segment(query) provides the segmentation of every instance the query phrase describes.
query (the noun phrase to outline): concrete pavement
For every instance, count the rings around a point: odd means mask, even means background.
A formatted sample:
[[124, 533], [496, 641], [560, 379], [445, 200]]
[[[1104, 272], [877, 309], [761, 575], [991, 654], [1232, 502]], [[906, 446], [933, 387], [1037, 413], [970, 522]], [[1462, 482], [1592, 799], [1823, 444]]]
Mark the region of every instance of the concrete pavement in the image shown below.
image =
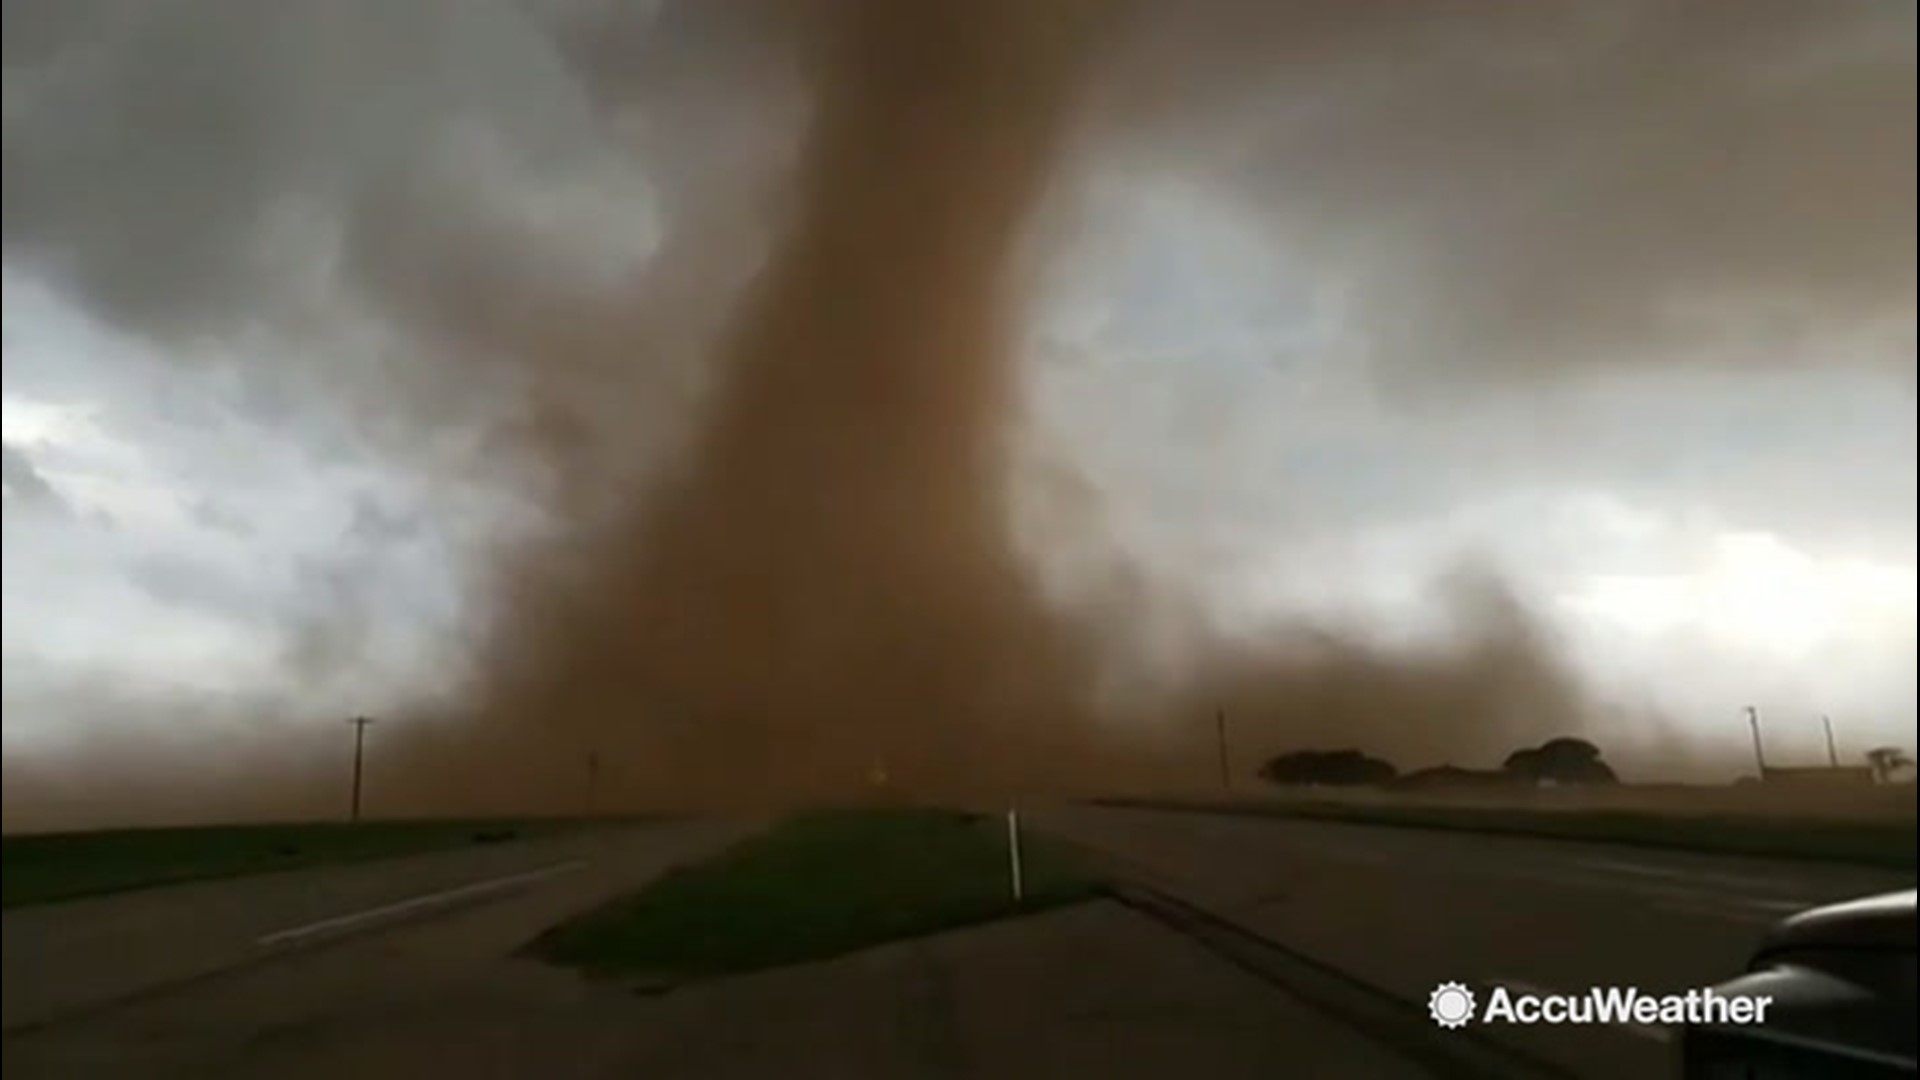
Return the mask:
[[509, 897], [153, 994], [85, 1017], [5, 1038], [4, 1068], [12, 1078], [253, 1080], [411, 1077], [708, 1080], [923, 1077], [945, 1080], [1035, 1080], [1087, 1076], [1126, 1080], [1230, 1080], [1274, 1077], [1398, 1080], [1426, 1075], [1419, 1067], [1118, 904], [1099, 902], [869, 950], [842, 959], [704, 983], [657, 995], [590, 981], [512, 955], [517, 946], [582, 903], [585, 878], [572, 874]]
[[[168, 889], [6, 914], [8, 1014], [31, 1018], [4, 1038], [4, 1066], [23, 1077], [380, 1077], [440, 1070], [464, 1077], [1023, 1077], [1396, 1077], [1430, 1075], [1436, 1060], [1307, 986], [1302, 964], [1271, 978], [1190, 925], [1105, 902], [876, 949], [842, 959], [644, 995], [631, 986], [587, 981], [514, 954], [541, 930], [744, 834], [752, 825], [690, 822], [486, 850]], [[1031, 824], [1094, 849], [1126, 875], [1225, 919], [1237, 933], [1355, 976], [1368, 991], [1405, 1006], [1397, 1021], [1428, 1041], [1441, 1036], [1422, 1017], [1426, 995], [1440, 981], [1566, 991], [1613, 984], [1662, 993], [1714, 983], [1739, 967], [1757, 934], [1778, 915], [1818, 902], [1912, 884], [1910, 875], [1559, 842], [1285, 820], [1078, 807], [1028, 814]], [[1477, 1033], [1586, 1077], [1669, 1075], [1673, 1052], [1658, 1029], [1486, 1028]]]
[[[1105, 854], [1117, 869], [1290, 949], [1354, 975], [1421, 1008], [1437, 983], [1459, 980], [1484, 994], [1498, 983], [1515, 990], [1579, 992], [1593, 986], [1635, 987], [1651, 993], [1677, 992], [1718, 982], [1741, 968], [1762, 929], [1782, 915], [1814, 904], [1912, 885], [1914, 876], [1840, 866], [1789, 863], [1605, 845], [1239, 816], [1074, 806], [1029, 817], [1038, 826]], [[1477, 1030], [1584, 1075], [1660, 1077], [1673, 1069], [1671, 1033], [1656, 1028], [1533, 1028], [1486, 1026]]]
[[0, 917], [0, 969], [4, 974], [4, 1027], [9, 1031], [41, 1024], [164, 987], [263, 960], [386, 923], [422, 916], [441, 908], [491, 899], [575, 873], [604, 889], [709, 850], [722, 838], [739, 834], [739, 825], [657, 823], [374, 861], [191, 883], [12, 910]]

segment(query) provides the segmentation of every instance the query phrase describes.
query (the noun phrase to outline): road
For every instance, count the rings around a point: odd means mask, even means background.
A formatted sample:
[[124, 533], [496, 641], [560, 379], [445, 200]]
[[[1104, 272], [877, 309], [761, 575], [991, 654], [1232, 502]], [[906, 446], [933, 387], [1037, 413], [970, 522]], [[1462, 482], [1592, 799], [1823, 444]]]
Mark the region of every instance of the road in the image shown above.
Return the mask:
[[[630, 983], [590, 981], [515, 954], [540, 930], [742, 834], [744, 826], [688, 824], [496, 852], [463, 853], [173, 888], [7, 914], [9, 939], [33, 948], [5, 954], [8, 1000], [67, 1005], [58, 1016], [13, 1027], [4, 1038], [5, 1073], [17, 1078], [191, 1080], [540, 1076], [560, 1080], [900, 1077], [946, 1080], [1045, 1080], [1064, 1075], [1136, 1080], [1197, 1076], [1221, 1080], [1288, 1075], [1417, 1080], [1426, 1073], [1413, 1063], [1120, 905], [1098, 902], [881, 947], [835, 960], [637, 995]], [[453, 881], [480, 871], [503, 886], [476, 894]], [[112, 957], [121, 949], [148, 956], [135, 980]], [[407, 907], [415, 898], [452, 895], [454, 901]], [[239, 962], [212, 975], [193, 975], [222, 960]]]
[[559, 884], [587, 899], [606, 894], [709, 849], [740, 826], [688, 823], [583, 831], [529, 842], [479, 846], [417, 856], [191, 883], [8, 911], [0, 920], [0, 971], [4, 976], [4, 1027], [10, 1033], [77, 1016], [147, 993], [296, 952], [366, 930]]
[[[1515, 991], [1581, 992], [1596, 986], [1634, 987], [1649, 993], [1681, 992], [1720, 981], [1740, 969], [1764, 928], [1786, 913], [1824, 902], [1914, 885], [1913, 874], [1536, 839], [1213, 814], [1077, 807], [1037, 815], [1035, 825], [1110, 856], [1119, 869], [1293, 950], [1342, 969], [1422, 1008], [1437, 984], [1455, 980], [1474, 988], [1483, 1002], [1496, 983]], [[1586, 1076], [1657, 1078], [1672, 1071], [1671, 1033], [1659, 1028], [1500, 1026], [1477, 1029]]]
[[[921, 1075], [941, 1077], [1419, 1075], [1422, 1058], [1367, 1025], [1330, 1019], [1302, 986], [1268, 982], [1158, 923], [1113, 905], [1006, 923], [817, 964], [637, 998], [628, 987], [595, 985], [514, 954], [542, 929], [745, 835], [752, 823], [679, 822], [456, 852], [173, 887], [10, 912], [4, 915], [5, 1071], [24, 1077], [291, 1077], [416, 1075], [600, 1077]], [[1121, 872], [1421, 1008], [1438, 982], [1570, 992], [1614, 984], [1662, 994], [1710, 984], [1736, 970], [1764, 926], [1791, 909], [1912, 884], [1912, 875], [1573, 843], [1234, 816], [1077, 807], [1030, 813], [1028, 822], [1099, 852]], [[1657, 1029], [1480, 1027], [1477, 1031], [1579, 1076], [1670, 1076], [1673, 1050]], [[1442, 1037], [1415, 1015], [1421, 1039]]]

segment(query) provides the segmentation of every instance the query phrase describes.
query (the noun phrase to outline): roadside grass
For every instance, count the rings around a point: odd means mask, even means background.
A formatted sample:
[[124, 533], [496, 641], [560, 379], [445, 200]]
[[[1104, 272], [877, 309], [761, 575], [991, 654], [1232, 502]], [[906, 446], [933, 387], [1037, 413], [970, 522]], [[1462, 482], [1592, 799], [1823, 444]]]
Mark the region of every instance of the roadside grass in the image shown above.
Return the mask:
[[529, 951], [550, 962], [599, 975], [640, 975], [671, 981], [754, 970], [822, 959], [897, 940], [1089, 899], [1098, 894], [1102, 883], [1061, 847], [1031, 833], [1022, 836], [1024, 899], [1016, 905], [1011, 895], [1005, 830], [999, 819], [938, 810], [838, 810], [804, 814], [738, 844], [711, 861], [679, 869], [639, 892], [551, 929], [533, 942]]
[[230, 877], [327, 864], [360, 861], [534, 838], [586, 824], [561, 820], [536, 822], [468, 820], [245, 825], [136, 829], [6, 836], [0, 846], [0, 906], [10, 908], [203, 879]]
[[1389, 827], [1460, 831], [1672, 849], [1722, 854], [1840, 863], [1908, 870], [1916, 868], [1916, 824], [1913, 818], [1868, 820], [1812, 819], [1620, 810], [1577, 810], [1295, 802], [1246, 802], [1163, 799], [1104, 799], [1099, 805], [1208, 813], [1318, 820]]

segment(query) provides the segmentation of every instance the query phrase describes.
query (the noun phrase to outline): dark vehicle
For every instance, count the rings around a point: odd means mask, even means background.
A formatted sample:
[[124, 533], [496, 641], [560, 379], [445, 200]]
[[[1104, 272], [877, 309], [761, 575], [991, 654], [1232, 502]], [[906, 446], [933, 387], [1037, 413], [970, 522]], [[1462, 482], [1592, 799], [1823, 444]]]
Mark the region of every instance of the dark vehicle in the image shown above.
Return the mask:
[[1691, 1080], [1745, 1080], [1909, 1077], [1916, 1076], [1916, 893], [1908, 890], [1813, 909], [1784, 919], [1766, 935], [1749, 964], [1747, 972], [1714, 988], [1721, 996], [1764, 996], [1771, 999], [1762, 1024], [1695, 1024], [1682, 1030], [1683, 1076]]

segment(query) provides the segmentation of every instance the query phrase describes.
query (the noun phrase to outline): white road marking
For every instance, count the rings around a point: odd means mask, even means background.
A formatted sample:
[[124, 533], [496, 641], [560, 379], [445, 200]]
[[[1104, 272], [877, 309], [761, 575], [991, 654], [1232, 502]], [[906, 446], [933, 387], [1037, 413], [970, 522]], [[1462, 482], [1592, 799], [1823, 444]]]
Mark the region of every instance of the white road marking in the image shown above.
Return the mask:
[[1821, 905], [1827, 901], [1798, 898], [1772, 898], [1751, 897], [1747, 898], [1732, 898], [1732, 902], [1754, 910], [1784, 914], [1791, 914]]
[[1761, 892], [1779, 892], [1787, 883], [1784, 879], [1731, 873], [1712, 870], [1686, 870], [1648, 865], [1621, 860], [1600, 858], [1583, 858], [1576, 861], [1579, 865], [1631, 875], [1687, 881], [1702, 885], [1735, 890], [1746, 893]]
[[1748, 920], [1760, 912], [1768, 922], [1827, 902], [1821, 899], [1798, 896], [1756, 895], [1753, 883], [1716, 875], [1699, 875], [1608, 860], [1582, 860], [1569, 864], [1589, 872], [1568, 876], [1528, 871], [1519, 872], [1533, 880], [1560, 885], [1626, 891], [1655, 906], [1719, 915], [1738, 920]]
[[1777, 914], [1761, 911], [1731, 909], [1719, 903], [1670, 899], [1652, 899], [1644, 902], [1647, 907], [1676, 914], [1710, 918], [1761, 927], [1771, 926], [1779, 920]]
[[1628, 890], [1638, 896], [1653, 902], [1673, 902], [1726, 912], [1759, 912], [1773, 918], [1816, 906], [1817, 901], [1795, 898], [1786, 899], [1733, 895], [1676, 887], [1637, 885]]
[[[1607, 1025], [1643, 1038], [1664, 1043], [1672, 1041], [1673, 1033], [1670, 1028], [1627, 1022], [1622, 1022]], [[1540, 997], [1549, 996], [1571, 996], [1530, 983], [1508, 979], [1493, 979], [1488, 982], [1502, 986], [1512, 992]]]
[[257, 938], [255, 944], [261, 947], [283, 945], [309, 938], [403, 915], [506, 891], [578, 869], [586, 865], [583, 860], [574, 860], [502, 877], [479, 881], [447, 890], [422, 895], [382, 906], [349, 913], [270, 933]]
[[[1437, 869], [1449, 875], [1482, 877], [1495, 876], [1509, 880], [1535, 882], [1565, 888], [1627, 892], [1652, 907], [1743, 922], [1771, 923], [1781, 917], [1825, 903], [1822, 899], [1779, 895], [1779, 883], [1712, 873], [1702, 873], [1648, 866], [1615, 859], [1585, 857], [1569, 859], [1552, 868], [1438, 864]], [[1319, 861], [1338, 863], [1353, 867], [1385, 867], [1398, 871], [1409, 867], [1404, 859], [1372, 850], [1301, 844], [1295, 850]]]

